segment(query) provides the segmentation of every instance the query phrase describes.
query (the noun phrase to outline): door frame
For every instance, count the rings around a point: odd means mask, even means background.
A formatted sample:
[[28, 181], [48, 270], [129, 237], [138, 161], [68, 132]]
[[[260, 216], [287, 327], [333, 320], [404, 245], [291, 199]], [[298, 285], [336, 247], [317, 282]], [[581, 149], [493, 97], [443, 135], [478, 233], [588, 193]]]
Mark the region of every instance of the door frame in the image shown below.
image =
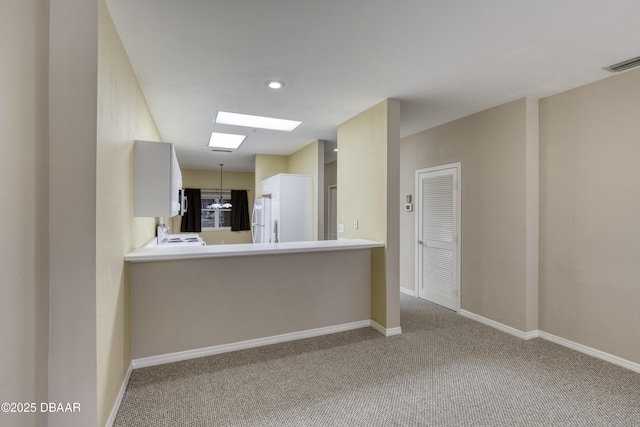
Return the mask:
[[421, 199], [419, 196], [420, 183], [419, 182], [419, 174], [448, 169], [456, 169], [457, 175], [457, 188], [454, 190], [457, 204], [456, 233], [457, 237], [456, 254], [456, 276], [457, 298], [455, 311], [459, 312], [461, 308], [461, 250], [462, 242], [461, 215], [462, 211], [461, 196], [462, 189], [461, 162], [456, 162], [447, 164], [420, 169], [415, 170], [415, 203], [416, 207], [415, 212], [414, 246], [415, 260], [415, 281], [414, 286], [415, 296], [419, 298], [420, 261], [418, 240], [420, 240], [419, 231], [419, 224], [420, 214], [422, 207], [418, 203]]

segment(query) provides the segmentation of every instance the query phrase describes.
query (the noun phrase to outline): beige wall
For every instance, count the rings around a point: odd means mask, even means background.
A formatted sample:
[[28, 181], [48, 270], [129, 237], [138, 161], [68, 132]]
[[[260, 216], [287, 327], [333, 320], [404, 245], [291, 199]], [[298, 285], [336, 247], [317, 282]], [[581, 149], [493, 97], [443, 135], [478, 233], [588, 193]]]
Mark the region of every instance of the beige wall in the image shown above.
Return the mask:
[[97, 422], [96, 277], [96, 142], [97, 90], [98, 1], [61, 0], [55, 2], [50, 11], [49, 70], [49, 166], [49, 224], [50, 289], [48, 399], [54, 402], [79, 402], [83, 412], [72, 414], [48, 414], [49, 426], [92, 426]]
[[[628, 326], [640, 324], [640, 313], [637, 309], [640, 293], [637, 255], [640, 251], [639, 198], [635, 196], [639, 173], [636, 164], [640, 151], [637, 141], [640, 129], [637, 113], [640, 108], [640, 73], [636, 70], [541, 100], [526, 99], [503, 105], [403, 139], [401, 153], [402, 174], [400, 192], [404, 196], [415, 192], [415, 169], [462, 161], [462, 308], [524, 331], [539, 330], [639, 363], [640, 343], [636, 329]], [[401, 214], [401, 285], [413, 291], [415, 284], [415, 212]]]
[[[527, 291], [526, 270], [527, 248], [526, 240], [527, 178], [527, 101], [522, 99], [404, 138], [401, 145], [401, 176], [400, 193], [403, 199], [408, 194], [415, 195], [415, 173], [417, 169], [457, 162], [461, 162], [461, 308], [521, 330], [527, 329]], [[415, 290], [415, 221], [416, 209], [411, 213], [401, 212], [400, 283], [409, 290]]]
[[[372, 249], [372, 292], [371, 313], [372, 319], [384, 327], [389, 328], [399, 327], [398, 236], [398, 216], [400, 207], [398, 191], [399, 163], [399, 102], [395, 100], [386, 100], [352, 118], [338, 127], [338, 140], [337, 181], [339, 189], [337, 218], [338, 224], [344, 224], [344, 233], [338, 233], [338, 238], [363, 238], [385, 243], [385, 249]], [[354, 229], [354, 223], [357, 219], [359, 228]]]
[[95, 220], [98, 225], [96, 232], [96, 253], [97, 377], [98, 425], [104, 425], [112, 408], [128, 369], [131, 359], [130, 314], [130, 288], [123, 260], [125, 254], [149, 240], [155, 233], [155, 218], [135, 218], [133, 212], [133, 141], [137, 139], [144, 140], [161, 140], [126, 53], [111, 19], [105, 3], [101, 0], [100, 5], [98, 49], [98, 84], [96, 194], [97, 210]]
[[288, 163], [288, 173], [295, 174], [310, 175], [312, 179], [312, 240], [323, 240], [324, 236], [323, 232], [324, 228], [324, 197], [324, 141], [318, 140], [311, 143], [289, 156]]
[[133, 331], [133, 355], [134, 359], [214, 346], [361, 321], [369, 320], [370, 262], [369, 249], [311, 252], [292, 254], [275, 254], [177, 261], [131, 263]]
[[[2, 254], [1, 282], [6, 286], [2, 307], [3, 324], [17, 326], [9, 329], [14, 335], [1, 338], [7, 351], [2, 352], [2, 391], [7, 401], [40, 402], [80, 402], [82, 411], [74, 414], [18, 414], [9, 421], [13, 425], [85, 426], [103, 422], [114, 400], [113, 387], [120, 388], [130, 355], [113, 353], [126, 352], [129, 336], [121, 330], [123, 317], [122, 298], [122, 255], [129, 249], [115, 245], [98, 246], [97, 221], [103, 221], [117, 239], [122, 231], [120, 219], [131, 205], [124, 187], [113, 188], [96, 178], [98, 172], [126, 174], [131, 161], [111, 170], [98, 157], [114, 160], [104, 138], [96, 145], [98, 106], [98, 39], [98, 2], [57, 2], [49, 16], [48, 2], [24, 0], [2, 14], [2, 53], [7, 62], [3, 68], [1, 105], [9, 126], [2, 126], [2, 140], [13, 140], [1, 169], [13, 196], [19, 191], [21, 198], [9, 197], [8, 188], [1, 187], [6, 200], [12, 199], [16, 209], [2, 210], [2, 232], [11, 254]], [[141, 228], [128, 228], [132, 240], [140, 239]], [[96, 211], [98, 206], [118, 216], [117, 221]], [[109, 285], [114, 285], [115, 291], [106, 296], [100, 294]], [[122, 193], [117, 205], [109, 206], [116, 192]], [[75, 25], [68, 25], [70, 15]], [[107, 198], [101, 205], [100, 196]], [[31, 227], [15, 226], [22, 223]]]
[[[183, 185], [184, 188], [196, 188], [212, 190], [220, 189], [220, 170], [204, 170], [182, 169]], [[225, 189], [248, 190], [248, 199], [250, 214], [255, 196], [254, 181], [255, 183], [254, 173], [240, 172], [228, 172], [223, 169], [222, 183]], [[204, 231], [199, 234], [208, 245], [219, 244], [252, 243], [251, 231]], [[181, 221], [182, 217], [178, 216], [171, 219], [171, 233], [180, 233]]]
[[640, 119], [640, 72], [632, 71], [545, 99], [540, 104], [541, 226], [540, 274], [540, 326], [544, 331], [623, 358], [640, 364], [640, 336], [638, 330], [640, 323], [640, 194], [637, 187], [640, 182]]
[[289, 157], [287, 156], [270, 155], [262, 154], [257, 154], [255, 160], [255, 168], [254, 173], [256, 196], [258, 198], [262, 196], [262, 181], [274, 175], [282, 173], [288, 173], [288, 165]]
[[[49, 25], [48, 0], [25, 0], [17, 2], [4, 2], [0, 8], [0, 56], [3, 62], [0, 71], [0, 137], [4, 153], [0, 158], [0, 195], [3, 201], [0, 211], [0, 234], [4, 240], [0, 248], [0, 280], [2, 292], [0, 299], [0, 340], [2, 347], [0, 354], [0, 394], [3, 402], [47, 402], [48, 318], [49, 282], [48, 235], [48, 154], [48, 37]], [[0, 414], [3, 425], [24, 426], [46, 425], [47, 414], [17, 414]]]
[[539, 329], [539, 238], [540, 234], [539, 217], [540, 208], [539, 201], [539, 100], [527, 98], [526, 103], [525, 166], [526, 170], [525, 175], [525, 253], [525, 331], [533, 331]]

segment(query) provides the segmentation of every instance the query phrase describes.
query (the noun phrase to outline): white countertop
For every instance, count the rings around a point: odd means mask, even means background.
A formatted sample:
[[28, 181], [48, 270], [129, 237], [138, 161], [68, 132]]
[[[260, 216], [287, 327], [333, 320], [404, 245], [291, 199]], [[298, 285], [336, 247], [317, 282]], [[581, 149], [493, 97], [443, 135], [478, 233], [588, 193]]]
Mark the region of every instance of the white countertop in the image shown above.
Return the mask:
[[363, 249], [378, 247], [384, 247], [384, 243], [361, 239], [340, 239], [338, 240], [330, 240], [295, 242], [247, 244], [231, 244], [185, 247], [145, 247], [137, 249], [125, 256], [125, 261], [136, 262], [144, 262], [178, 260], [242, 256], [280, 254], [327, 251]]

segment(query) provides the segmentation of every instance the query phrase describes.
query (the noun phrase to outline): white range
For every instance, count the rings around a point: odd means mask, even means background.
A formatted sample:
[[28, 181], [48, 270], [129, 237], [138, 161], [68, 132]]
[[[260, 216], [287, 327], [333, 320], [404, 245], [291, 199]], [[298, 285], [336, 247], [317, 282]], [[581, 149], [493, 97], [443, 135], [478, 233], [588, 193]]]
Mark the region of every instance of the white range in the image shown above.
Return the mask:
[[168, 228], [162, 224], [157, 227], [157, 238], [149, 242], [144, 248], [161, 247], [173, 247], [196, 246], [205, 246], [206, 244], [198, 233], [167, 234]]

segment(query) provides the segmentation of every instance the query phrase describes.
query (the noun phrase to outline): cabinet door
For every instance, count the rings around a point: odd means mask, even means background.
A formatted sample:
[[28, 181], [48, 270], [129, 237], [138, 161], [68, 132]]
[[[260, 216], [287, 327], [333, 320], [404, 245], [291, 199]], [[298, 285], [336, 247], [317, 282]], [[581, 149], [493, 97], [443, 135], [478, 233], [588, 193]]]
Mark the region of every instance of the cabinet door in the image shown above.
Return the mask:
[[171, 217], [176, 216], [182, 213], [181, 210], [181, 203], [180, 196], [181, 198], [182, 181], [182, 177], [180, 168], [177, 159], [174, 146], [171, 144], [170, 164], [171, 182], [171, 191], [170, 195], [171, 201], [170, 200], [171, 206]]
[[179, 190], [182, 186], [180, 170], [173, 145], [169, 143], [142, 141], [135, 141], [134, 148], [134, 216], [139, 217], [169, 217], [177, 215], [179, 211]]

